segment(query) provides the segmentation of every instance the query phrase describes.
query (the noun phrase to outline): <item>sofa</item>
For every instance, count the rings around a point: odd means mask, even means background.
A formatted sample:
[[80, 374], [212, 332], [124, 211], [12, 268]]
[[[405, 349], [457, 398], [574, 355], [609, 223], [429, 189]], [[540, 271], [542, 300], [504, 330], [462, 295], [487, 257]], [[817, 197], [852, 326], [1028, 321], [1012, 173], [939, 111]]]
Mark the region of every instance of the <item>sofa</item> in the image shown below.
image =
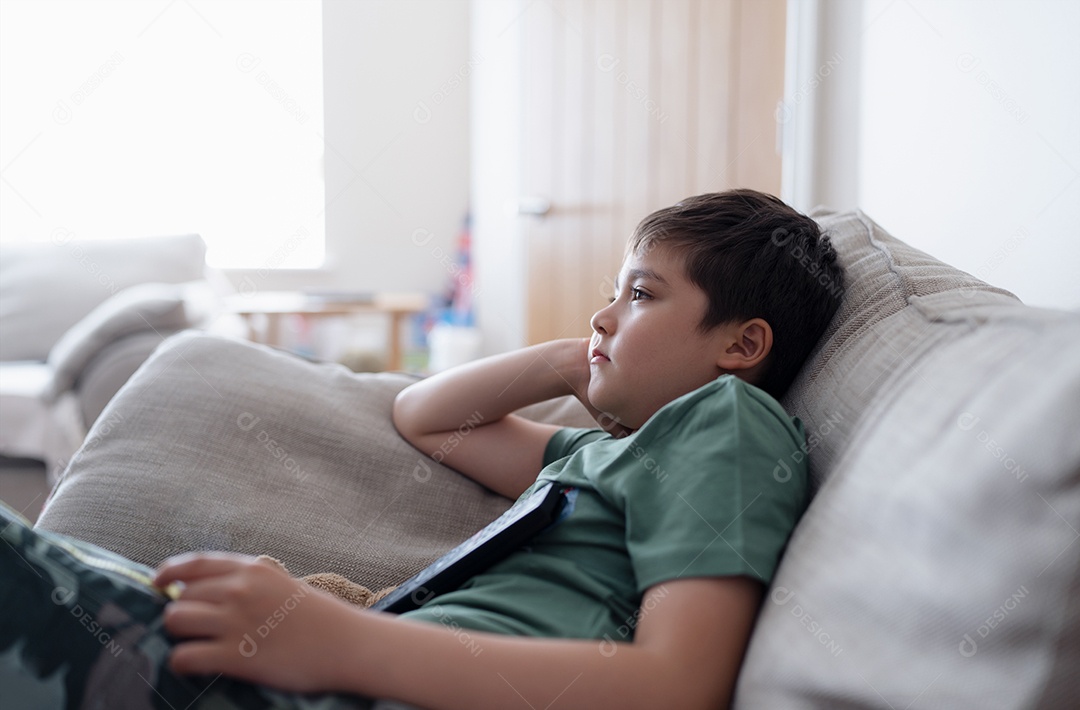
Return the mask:
[[[1037, 309], [894, 238], [862, 212], [813, 212], [831, 236], [846, 270], [843, 305], [782, 403], [803, 421], [808, 435], [805, 448], [815, 493], [765, 596], [737, 684], [736, 708], [1072, 708], [1080, 694], [1080, 342], [1080, 314]], [[314, 364], [254, 344], [188, 332], [172, 337], [137, 371], [101, 414], [43, 511], [37, 526], [84, 539], [152, 566], [171, 554], [202, 548], [274, 555], [296, 575], [334, 571], [374, 589], [398, 583], [501, 513], [510, 502], [417, 452], [396, 434], [390, 420], [393, 397], [414, 378], [402, 373], [355, 374], [338, 365]], [[582, 406], [567, 398], [524, 409], [534, 419], [578, 426], [591, 424]], [[768, 475], [784, 477], [791, 462], [780, 460]]]
[[205, 243], [195, 234], [128, 240], [77, 241], [65, 230], [58, 230], [50, 242], [0, 246], [0, 456], [43, 460], [53, 479], [83, 440], [85, 434], [114, 393], [165, 338], [181, 330], [204, 325], [216, 314], [217, 291], [206, 278]]

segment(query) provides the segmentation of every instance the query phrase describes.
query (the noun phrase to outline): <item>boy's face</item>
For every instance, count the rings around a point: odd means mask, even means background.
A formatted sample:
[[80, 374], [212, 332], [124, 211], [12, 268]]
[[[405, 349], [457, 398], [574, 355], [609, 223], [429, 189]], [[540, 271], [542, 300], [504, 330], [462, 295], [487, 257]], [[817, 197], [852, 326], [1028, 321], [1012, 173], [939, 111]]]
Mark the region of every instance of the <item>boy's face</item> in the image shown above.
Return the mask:
[[617, 278], [615, 300], [593, 315], [591, 326], [589, 401], [598, 409], [616, 417], [625, 426], [635, 430], [665, 404], [712, 381], [724, 372], [718, 364], [731, 341], [731, 328], [721, 325], [704, 334], [699, 328], [708, 304], [707, 294], [685, 277], [683, 259], [671, 250], [659, 247], [628, 255]]

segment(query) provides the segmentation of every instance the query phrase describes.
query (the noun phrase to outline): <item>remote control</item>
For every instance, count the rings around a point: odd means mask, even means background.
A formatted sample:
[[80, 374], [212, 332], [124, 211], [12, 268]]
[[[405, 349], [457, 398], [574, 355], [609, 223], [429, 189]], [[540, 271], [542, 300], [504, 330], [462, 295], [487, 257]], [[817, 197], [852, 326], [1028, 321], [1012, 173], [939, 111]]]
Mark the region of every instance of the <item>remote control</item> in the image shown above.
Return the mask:
[[552, 482], [538, 489], [527, 497], [520, 499], [501, 516], [465, 541], [401, 584], [392, 592], [370, 608], [399, 614], [417, 608], [435, 596], [457, 588], [470, 578], [492, 566], [526, 543], [555, 520], [564, 498], [565, 489]]

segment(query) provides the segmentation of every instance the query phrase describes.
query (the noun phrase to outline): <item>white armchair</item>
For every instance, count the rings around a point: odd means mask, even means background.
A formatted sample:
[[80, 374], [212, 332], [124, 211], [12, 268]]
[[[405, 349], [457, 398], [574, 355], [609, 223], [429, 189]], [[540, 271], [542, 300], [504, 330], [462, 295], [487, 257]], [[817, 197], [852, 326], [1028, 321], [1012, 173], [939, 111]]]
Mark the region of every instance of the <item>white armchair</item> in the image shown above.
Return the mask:
[[51, 242], [0, 246], [0, 456], [43, 460], [52, 479], [82, 442], [103, 407], [165, 337], [185, 328], [204, 326], [216, 313], [217, 296], [206, 277], [205, 244], [198, 234], [128, 240], [69, 241], [63, 235]]

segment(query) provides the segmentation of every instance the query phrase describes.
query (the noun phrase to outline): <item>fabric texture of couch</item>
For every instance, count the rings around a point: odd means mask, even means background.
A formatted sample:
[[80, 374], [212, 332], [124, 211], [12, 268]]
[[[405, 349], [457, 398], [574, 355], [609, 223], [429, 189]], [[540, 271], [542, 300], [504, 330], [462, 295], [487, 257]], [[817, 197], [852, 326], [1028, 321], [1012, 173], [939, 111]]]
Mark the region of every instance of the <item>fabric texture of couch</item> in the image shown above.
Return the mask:
[[[43, 512], [40, 524], [60, 532], [78, 529], [80, 537], [152, 566], [171, 554], [198, 549], [218, 549], [269, 555], [282, 561], [295, 576], [334, 571], [375, 590], [398, 583], [501, 514], [512, 502], [422, 455], [397, 434], [389, 417], [394, 396], [416, 378], [402, 373], [357, 374], [340, 365], [314, 363], [261, 345], [187, 332], [173, 337], [142, 367], [104, 411]], [[533, 416], [590, 426], [591, 418], [575, 400], [566, 399], [533, 406]]]
[[[1080, 314], [1036, 309], [893, 238], [860, 212], [813, 214], [831, 234], [847, 273], [843, 307], [785, 398], [784, 405], [803, 420], [816, 496], [793, 535], [758, 619], [737, 689], [738, 707], [1069, 707], [1080, 691], [1080, 475]], [[174, 553], [196, 549], [221, 549], [276, 556], [296, 575], [333, 571], [373, 588], [397, 583], [498, 515], [510, 502], [421, 455], [395, 434], [389, 416], [393, 396], [411, 380], [406, 375], [356, 375], [334, 365], [315, 365], [261, 347], [203, 335], [182, 334], [169, 340], [130, 380], [102, 413], [38, 521], [46, 529], [79, 537], [151, 565]], [[532, 407], [532, 416], [569, 425], [589, 425], [586, 413], [573, 399]], [[766, 475], [784, 476], [787, 462], [779, 461]]]

